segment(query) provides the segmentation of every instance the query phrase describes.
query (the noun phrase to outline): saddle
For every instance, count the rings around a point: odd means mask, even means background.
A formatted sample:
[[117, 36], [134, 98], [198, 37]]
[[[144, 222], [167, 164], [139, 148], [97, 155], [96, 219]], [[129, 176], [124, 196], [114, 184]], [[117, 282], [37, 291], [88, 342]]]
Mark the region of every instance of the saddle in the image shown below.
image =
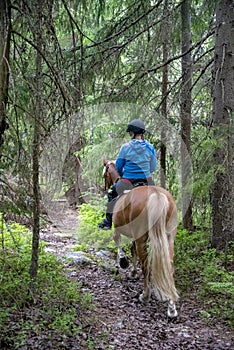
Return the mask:
[[148, 184], [147, 179], [141, 179], [133, 181], [132, 182], [133, 187], [143, 186], [147, 186]]

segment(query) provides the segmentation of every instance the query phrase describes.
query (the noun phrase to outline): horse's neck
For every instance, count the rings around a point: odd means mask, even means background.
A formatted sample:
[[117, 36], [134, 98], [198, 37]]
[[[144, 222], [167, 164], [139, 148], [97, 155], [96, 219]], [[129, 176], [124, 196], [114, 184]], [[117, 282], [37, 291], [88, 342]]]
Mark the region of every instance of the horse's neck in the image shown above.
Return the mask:
[[113, 174], [112, 178], [112, 182], [115, 183], [119, 177], [118, 173], [114, 174]]
[[113, 167], [113, 171], [111, 175], [112, 182], [115, 183], [120, 176], [119, 175], [116, 169]]

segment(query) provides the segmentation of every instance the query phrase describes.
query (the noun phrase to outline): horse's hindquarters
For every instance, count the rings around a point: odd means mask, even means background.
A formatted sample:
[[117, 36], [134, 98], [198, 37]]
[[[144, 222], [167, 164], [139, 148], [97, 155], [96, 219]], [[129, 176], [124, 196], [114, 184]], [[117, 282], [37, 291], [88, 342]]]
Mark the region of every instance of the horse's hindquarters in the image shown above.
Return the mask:
[[[146, 206], [146, 196], [139, 195], [141, 194], [137, 190], [141, 188], [138, 187], [123, 195], [118, 199], [115, 205], [113, 215], [113, 220], [115, 229], [118, 230], [119, 234], [123, 234], [123, 235], [133, 239], [134, 240], [138, 239], [148, 231], [147, 209]], [[148, 194], [148, 189], [145, 185], [144, 187], [147, 191]]]

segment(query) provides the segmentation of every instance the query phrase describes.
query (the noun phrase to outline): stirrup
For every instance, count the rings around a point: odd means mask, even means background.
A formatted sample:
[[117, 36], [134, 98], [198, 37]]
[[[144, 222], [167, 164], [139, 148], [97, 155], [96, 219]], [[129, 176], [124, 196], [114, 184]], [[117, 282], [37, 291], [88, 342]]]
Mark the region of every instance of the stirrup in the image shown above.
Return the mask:
[[98, 223], [98, 226], [100, 229], [107, 230], [111, 229], [111, 225], [104, 219], [101, 223]]
[[98, 226], [100, 229], [107, 230], [111, 230], [111, 227], [107, 224], [98, 224]]

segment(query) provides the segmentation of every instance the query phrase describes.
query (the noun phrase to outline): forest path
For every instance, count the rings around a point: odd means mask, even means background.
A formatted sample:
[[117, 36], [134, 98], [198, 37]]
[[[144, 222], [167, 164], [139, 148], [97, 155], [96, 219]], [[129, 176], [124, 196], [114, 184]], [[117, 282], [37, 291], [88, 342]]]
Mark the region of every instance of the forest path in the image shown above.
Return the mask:
[[74, 238], [77, 236], [78, 226], [78, 214], [76, 209], [71, 209], [68, 204], [65, 198], [62, 198], [57, 200], [51, 201], [47, 207], [47, 211], [48, 217], [51, 223], [49, 229], [51, 233], [57, 236], [61, 237]]
[[[90, 349], [97, 350], [198, 350], [208, 349], [213, 350], [230, 350], [234, 348], [234, 332], [229, 328], [221, 324], [207, 324], [200, 315], [205, 311], [197, 302], [195, 294], [187, 298], [182, 295], [178, 305], [179, 317], [172, 322], [168, 320], [166, 314], [167, 305], [154, 299], [147, 305], [143, 305], [137, 300], [142, 288], [143, 281], [142, 277], [134, 281], [127, 278], [128, 271], [120, 270], [120, 276], [116, 276], [111, 269], [103, 266], [115, 266], [114, 257], [103, 255], [103, 264], [92, 263], [88, 264], [78, 264], [74, 262], [73, 266], [64, 266], [68, 270], [68, 274], [72, 279], [82, 283], [82, 291], [91, 293], [94, 308], [86, 313], [87, 324], [82, 334], [82, 346], [77, 343], [77, 339], [69, 340], [69, 350], [79, 349], [86, 350]], [[47, 250], [53, 252], [60, 258], [67, 252], [71, 250], [76, 241], [76, 236], [78, 221], [78, 212], [69, 208], [65, 202], [60, 202], [51, 207], [50, 218], [52, 222], [51, 231], [42, 235], [42, 239], [47, 241]]]

